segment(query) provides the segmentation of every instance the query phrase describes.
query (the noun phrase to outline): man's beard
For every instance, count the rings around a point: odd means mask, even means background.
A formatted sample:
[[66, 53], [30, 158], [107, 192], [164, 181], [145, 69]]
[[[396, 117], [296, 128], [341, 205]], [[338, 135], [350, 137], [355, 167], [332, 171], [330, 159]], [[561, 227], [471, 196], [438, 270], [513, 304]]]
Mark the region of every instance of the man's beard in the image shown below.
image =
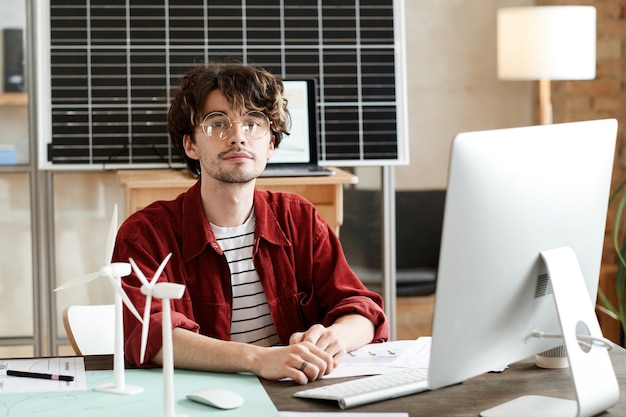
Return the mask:
[[219, 167], [209, 174], [220, 182], [227, 183], [238, 183], [243, 184], [252, 181], [258, 177], [260, 173], [254, 168], [246, 170], [242, 170], [237, 166], [230, 169], [226, 169]]
[[[211, 173], [214, 178], [225, 183], [246, 183], [252, 181], [260, 175], [260, 174], [255, 167], [245, 171], [240, 167], [244, 164], [237, 164], [234, 166], [227, 168], [218, 164]], [[222, 153], [225, 155], [234, 151], [242, 151], [238, 148]], [[248, 152], [253, 158], [255, 154]]]
[[253, 180], [258, 176], [248, 172], [225, 172], [221, 171], [216, 178], [220, 181], [226, 183], [245, 183], [249, 182]]

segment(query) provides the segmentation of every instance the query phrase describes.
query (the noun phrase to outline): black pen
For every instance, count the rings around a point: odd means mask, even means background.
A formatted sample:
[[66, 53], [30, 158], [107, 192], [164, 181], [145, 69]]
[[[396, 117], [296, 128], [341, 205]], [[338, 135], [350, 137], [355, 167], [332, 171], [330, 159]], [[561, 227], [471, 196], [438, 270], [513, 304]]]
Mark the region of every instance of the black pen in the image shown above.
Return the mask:
[[54, 374], [40, 373], [21, 371], [11, 370], [7, 370], [7, 376], [26, 377], [33, 378], [48, 379], [52, 380], [69, 381], [73, 381], [75, 377], [68, 375], [62, 375]]

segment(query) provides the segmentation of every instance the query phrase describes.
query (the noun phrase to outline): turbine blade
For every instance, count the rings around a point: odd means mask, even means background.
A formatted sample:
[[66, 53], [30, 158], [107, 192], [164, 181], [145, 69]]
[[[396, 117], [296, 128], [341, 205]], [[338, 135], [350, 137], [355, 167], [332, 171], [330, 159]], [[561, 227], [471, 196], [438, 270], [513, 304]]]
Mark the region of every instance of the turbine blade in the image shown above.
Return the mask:
[[100, 277], [101, 275], [99, 271], [98, 272], [94, 272], [74, 279], [54, 289], [55, 292], [81, 285], [83, 285], [91, 281]]
[[140, 323], [143, 323], [143, 320], [128, 296], [119, 283], [111, 276], [107, 276], [107, 277], [115, 290], [117, 296], [120, 296], [123, 302], [133, 315], [138, 319]]
[[108, 265], [112, 262], [112, 258], [114, 249], [117, 230], [117, 204], [114, 207], [112, 218], [107, 237], [106, 246], [106, 257], [104, 265]]
[[148, 294], [146, 297], [146, 302], [144, 308], [144, 312], [142, 330], [141, 344], [141, 348], [140, 363], [144, 363], [145, 353], [147, 345], [147, 341], [150, 319], [151, 307], [151, 303], [152, 295]]
[[161, 275], [165, 267], [172, 255], [170, 252], [162, 262], [157, 270], [154, 275], [150, 283], [150, 286], [153, 286]]
[[132, 258], [128, 258], [132, 268], [143, 285], [150, 286], [150, 284], [147, 279], [143, 273]]

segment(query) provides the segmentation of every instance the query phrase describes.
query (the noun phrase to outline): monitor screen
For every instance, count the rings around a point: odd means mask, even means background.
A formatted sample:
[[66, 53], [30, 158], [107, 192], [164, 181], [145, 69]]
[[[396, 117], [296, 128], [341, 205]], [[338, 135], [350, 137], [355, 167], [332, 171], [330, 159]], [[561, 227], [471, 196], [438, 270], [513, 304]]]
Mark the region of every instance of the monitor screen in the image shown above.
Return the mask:
[[268, 162], [269, 165], [276, 164], [300, 164], [317, 163], [318, 155], [317, 124], [315, 90], [315, 80], [310, 78], [305, 80], [283, 80], [285, 97], [291, 120], [288, 127], [289, 135], [284, 135], [280, 144]]
[[429, 379], [432, 388], [450, 385], [523, 359], [562, 344], [562, 340], [529, 338], [531, 332], [561, 333], [554, 300], [540, 255], [541, 251], [564, 246], [570, 246], [576, 255], [592, 305], [595, 305], [606, 223], [617, 128], [616, 120], [592, 121], [464, 133], [456, 135], [452, 146], [436, 292]]

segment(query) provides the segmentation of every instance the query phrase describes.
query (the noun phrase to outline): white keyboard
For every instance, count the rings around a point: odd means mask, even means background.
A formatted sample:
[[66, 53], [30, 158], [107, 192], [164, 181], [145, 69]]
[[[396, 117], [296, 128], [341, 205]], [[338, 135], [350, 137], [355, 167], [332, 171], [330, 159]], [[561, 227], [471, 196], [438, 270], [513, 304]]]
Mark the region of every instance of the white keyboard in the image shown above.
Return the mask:
[[428, 390], [428, 369], [421, 369], [407, 368], [399, 371], [352, 380], [299, 391], [294, 393], [294, 397], [337, 401], [340, 408], [345, 409], [365, 404], [403, 396]]

